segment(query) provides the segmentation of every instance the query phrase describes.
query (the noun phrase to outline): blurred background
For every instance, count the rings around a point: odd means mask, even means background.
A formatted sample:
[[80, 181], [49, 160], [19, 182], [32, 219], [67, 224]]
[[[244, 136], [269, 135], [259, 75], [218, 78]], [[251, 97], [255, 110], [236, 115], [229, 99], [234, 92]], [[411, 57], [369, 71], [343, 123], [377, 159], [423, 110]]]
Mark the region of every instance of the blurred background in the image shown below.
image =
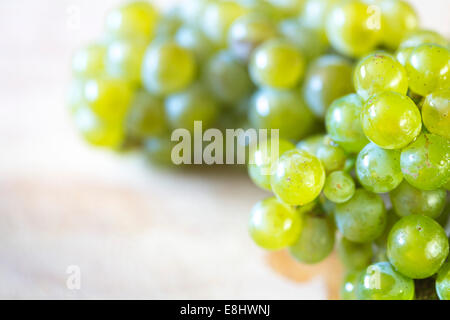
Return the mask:
[[[39, 0], [0, 0], [0, 29], [2, 33], [2, 48], [0, 52], [0, 93], [1, 97], [0, 120], [0, 298], [125, 298], [168, 299], [312, 299], [335, 298], [340, 268], [333, 256], [318, 266], [308, 267], [295, 263], [282, 252], [268, 254], [257, 248], [248, 236], [246, 230], [249, 211], [253, 204], [267, 195], [252, 184], [244, 172], [226, 169], [182, 171], [153, 168], [137, 155], [122, 155], [88, 146], [77, 134], [64, 103], [70, 76], [71, 52], [101, 35], [106, 11], [119, 4], [120, 0]], [[450, 35], [450, 0], [412, 0], [424, 27], [437, 30], [446, 35]], [[81, 287], [77, 289], [68, 288], [67, 282], [73, 271], [72, 265], [80, 271]], [[178, 0], [153, 0], [161, 7], [169, 7]], [[73, 24], [73, 14], [79, 16], [79, 23]]]

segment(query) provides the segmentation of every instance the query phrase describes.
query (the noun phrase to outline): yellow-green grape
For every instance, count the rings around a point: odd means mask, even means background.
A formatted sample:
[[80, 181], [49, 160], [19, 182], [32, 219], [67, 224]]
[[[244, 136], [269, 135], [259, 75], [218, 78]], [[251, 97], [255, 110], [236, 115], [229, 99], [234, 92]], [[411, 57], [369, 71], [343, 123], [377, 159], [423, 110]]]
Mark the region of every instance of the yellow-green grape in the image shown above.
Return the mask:
[[249, 108], [249, 119], [250, 123], [254, 128], [261, 129], [279, 129], [279, 134], [280, 138], [291, 140], [299, 140], [309, 133], [314, 124], [314, 116], [311, 111], [307, 108], [300, 94], [294, 91], [285, 91], [268, 88], [260, 88], [252, 97]]
[[109, 119], [103, 119], [93, 112], [89, 106], [81, 105], [74, 112], [74, 122], [76, 127], [86, 141], [95, 146], [106, 147], [117, 149], [123, 144], [125, 137], [124, 127], [122, 122], [116, 119], [111, 120]]
[[147, 40], [151, 40], [157, 25], [159, 19], [159, 15], [157, 11], [149, 2], [143, 1], [134, 1], [125, 4], [115, 9], [108, 14], [106, 18], [106, 31], [108, 35], [114, 38], [141, 38]]
[[445, 189], [427, 190], [421, 190], [414, 187], [405, 181], [403, 181], [398, 187], [390, 192], [390, 196], [391, 202], [396, 212], [400, 217], [415, 214], [420, 214], [428, 216], [432, 218], [438, 218], [444, 210], [447, 195]]
[[449, 41], [445, 37], [434, 31], [421, 29], [419, 30], [413, 31], [406, 35], [400, 44], [398, 48], [414, 48], [423, 44], [434, 44], [446, 47], [449, 45]]
[[325, 29], [326, 21], [327, 23], [329, 13], [333, 7], [333, 6], [342, 1], [343, 0], [306, 0], [300, 19], [305, 26], [318, 31], [320, 36], [326, 41]]
[[282, 12], [285, 17], [295, 16], [295, 17], [299, 15], [302, 11], [304, 4], [305, 0], [267, 0], [270, 4], [281, 12]]
[[372, 242], [362, 243], [357, 243], [350, 241], [343, 237], [342, 237], [338, 243], [337, 249], [340, 260], [348, 270], [360, 270], [365, 268], [371, 264], [373, 253]]
[[364, 147], [358, 155], [356, 163], [356, 174], [358, 179], [365, 189], [377, 193], [383, 193], [388, 192], [396, 188], [403, 181], [403, 176], [400, 165], [400, 160], [401, 150], [387, 150], [379, 147], [373, 143], [370, 143]]
[[275, 37], [277, 33], [276, 27], [270, 19], [263, 15], [259, 15], [254, 13], [250, 13], [243, 16], [234, 21], [230, 28], [228, 36], [228, 46], [235, 58], [242, 62], [247, 62], [250, 58], [255, 48], [266, 41]]
[[302, 230], [299, 237], [293, 245], [289, 247], [289, 252], [294, 259], [303, 263], [312, 264], [320, 262], [328, 256], [334, 248], [335, 234], [335, 228], [332, 221], [324, 214], [313, 212], [303, 214], [303, 223]]
[[312, 62], [305, 77], [303, 87], [303, 95], [308, 106], [318, 117], [323, 118], [330, 104], [336, 99], [353, 92], [354, 91], [352, 78], [353, 70], [352, 64], [347, 59], [334, 55], [325, 55]]
[[320, 146], [323, 145], [326, 137], [325, 135], [318, 134], [320, 135], [316, 135], [310, 136], [300, 141], [296, 146], [298, 149], [306, 151], [313, 155], [317, 155], [317, 152]]
[[74, 77], [80, 77], [85, 78], [96, 77], [104, 75], [105, 71], [105, 66], [104, 62], [106, 57], [106, 46], [101, 43], [95, 43], [77, 50], [74, 54], [72, 60], [72, 69]]
[[421, 117], [419, 110], [412, 100], [406, 96], [396, 92], [385, 91], [377, 94], [370, 98], [365, 104], [361, 113], [361, 122], [363, 130], [367, 138], [379, 146], [386, 149], [397, 149], [405, 147], [419, 135], [422, 126]]
[[149, 92], [160, 95], [165, 95], [182, 90], [192, 83], [196, 74], [196, 63], [194, 55], [188, 50], [172, 42], [165, 42], [151, 45], [147, 50], [144, 57], [142, 68], [142, 81], [144, 86]]
[[361, 271], [357, 270], [359, 271], [351, 271], [347, 273], [343, 279], [340, 290], [340, 298], [343, 300], [357, 300], [356, 293], [356, 288], [359, 278], [361, 275]]
[[363, 131], [360, 120], [360, 115], [363, 105], [361, 98], [356, 94], [349, 94], [334, 101], [330, 106], [326, 113], [325, 122], [327, 132], [331, 139], [344, 149], [346, 152], [353, 153], [357, 153], [369, 142], [366, 137]]
[[355, 89], [360, 97], [365, 101], [375, 94], [384, 91], [394, 91], [406, 95], [408, 88], [408, 78], [404, 67], [389, 54], [381, 52], [371, 54], [360, 60], [355, 68], [353, 81]]
[[103, 120], [123, 120], [130, 106], [133, 96], [133, 91], [128, 82], [119, 79], [103, 78], [99, 78], [97, 79], [90, 79], [85, 82], [84, 87], [84, 95], [83, 99], [85, 104], [89, 106], [94, 113]]
[[277, 161], [274, 165], [274, 170], [271, 179], [271, 186], [272, 190], [279, 199], [287, 204], [296, 205], [304, 205], [313, 201], [321, 193], [325, 180], [325, 171], [319, 159], [305, 151], [296, 149], [285, 152]]
[[387, 245], [389, 262], [400, 272], [407, 277], [418, 279], [423, 279], [434, 275], [441, 267], [448, 255], [449, 251], [449, 243], [444, 230], [436, 221], [429, 217], [421, 215], [411, 215], [402, 218], [393, 226], [389, 235]]
[[274, 39], [266, 42], [257, 48], [251, 58], [249, 68], [251, 77], [255, 84], [262, 86], [267, 86], [282, 89], [292, 88], [296, 86], [303, 77], [305, 69], [305, 62], [304, 58], [299, 50], [296, 46], [285, 40]]
[[425, 126], [431, 133], [435, 133], [448, 139], [450, 139], [450, 89], [449, 88], [440, 90], [433, 92], [426, 96], [426, 97], [422, 104], [422, 116], [423, 122]]
[[414, 49], [413, 47], [408, 47], [404, 48], [400, 48], [396, 51], [395, 56], [397, 60], [401, 65], [405, 67], [411, 53]]
[[235, 20], [241, 16], [247, 13], [247, 9], [234, 1], [224, 0], [226, 1], [212, 1], [206, 4], [204, 11], [201, 17], [201, 26], [203, 31], [212, 43], [220, 47], [225, 47], [227, 43], [228, 32], [230, 27]]
[[358, 299], [363, 300], [413, 300], [415, 292], [415, 285], [413, 280], [405, 276], [393, 268], [389, 262], [379, 262], [367, 267], [362, 273], [357, 284], [356, 295]]
[[164, 107], [164, 103], [161, 99], [150, 94], [143, 90], [141, 90], [136, 93], [127, 117], [127, 130], [133, 137], [140, 138], [146, 138], [152, 136], [160, 136], [168, 130]]
[[325, 137], [323, 144], [318, 147], [316, 154], [317, 158], [321, 161], [327, 173], [329, 173], [338, 170], [342, 170], [345, 165], [346, 155], [343, 149], [336, 145], [329, 137]]
[[323, 191], [326, 198], [335, 203], [342, 203], [347, 201], [353, 197], [355, 190], [355, 184], [352, 177], [347, 173], [343, 171], [335, 171], [327, 176], [324, 187]]
[[155, 36], [154, 40], [164, 38], [170, 38], [174, 37], [178, 30], [182, 27], [183, 23], [182, 11], [177, 7], [171, 9], [160, 18], [156, 27]]
[[450, 262], [447, 262], [442, 266], [438, 273], [436, 281], [436, 291], [440, 300], [450, 300]]
[[139, 85], [141, 82], [141, 68], [143, 59], [147, 46], [147, 42], [139, 40], [130, 41], [118, 39], [119, 40], [112, 41], [108, 46], [106, 60], [105, 62], [107, 74], [112, 77], [121, 79], [129, 82], [135, 85]]
[[275, 161], [285, 152], [295, 148], [295, 145], [288, 141], [283, 139], [267, 139], [269, 140], [261, 141], [254, 151], [250, 156], [248, 168], [248, 172], [250, 177], [255, 184], [260, 187], [267, 190], [271, 190], [270, 181], [272, 171], [272, 167]]
[[203, 80], [215, 97], [225, 103], [231, 104], [232, 105], [249, 96], [252, 92], [254, 87], [249, 75], [246, 67], [240, 63], [227, 51], [220, 51], [211, 58], [204, 67], [203, 74]]
[[281, 202], [277, 199], [273, 197], [259, 202], [252, 208], [250, 217], [249, 230], [250, 235], [257, 245], [265, 249], [272, 250], [277, 250], [285, 248], [293, 244], [300, 235], [302, 227], [302, 219], [299, 213], [291, 207]]
[[379, 237], [383, 232], [386, 225], [387, 216], [383, 200], [379, 195], [370, 192], [360, 188], [355, 191], [354, 196], [346, 202], [342, 203], [336, 205], [335, 214], [336, 225], [345, 238], [354, 242], [363, 243], [372, 241]]
[[216, 123], [219, 113], [219, 106], [215, 99], [212, 97], [207, 89], [199, 84], [196, 84], [184, 91], [168, 96], [165, 102], [165, 107], [167, 119], [169, 124], [173, 129], [182, 128], [186, 129], [193, 133], [194, 131], [194, 121], [200, 121], [203, 129], [211, 128]]
[[206, 59], [213, 53], [214, 49], [212, 44], [200, 29], [192, 26], [184, 25], [178, 29], [174, 37], [176, 42], [181, 46], [186, 48], [192, 52], [196, 58], [198, 63], [202, 63]]
[[395, 50], [399, 45], [406, 35], [415, 30], [418, 26], [419, 20], [417, 15], [412, 6], [408, 2], [401, 0], [383, 0], [378, 3], [380, 6], [382, 18], [382, 43], [388, 47]]
[[412, 143], [407, 147], [402, 150], [400, 164], [405, 179], [413, 186], [422, 190], [434, 190], [445, 185], [450, 177], [450, 141], [438, 135], [423, 133]]
[[450, 52], [447, 48], [432, 44], [424, 44], [414, 49], [409, 56], [406, 65], [406, 69], [409, 79], [409, 86], [412, 91], [421, 95], [425, 96], [434, 91], [441, 88], [446, 89], [450, 88]]
[[361, 57], [371, 52], [378, 44], [380, 39], [381, 21], [381, 14], [377, 6], [370, 6], [362, 1], [355, 0], [341, 2], [334, 6], [327, 17], [326, 28], [326, 32], [328, 39], [335, 50], [344, 55], [355, 57]]

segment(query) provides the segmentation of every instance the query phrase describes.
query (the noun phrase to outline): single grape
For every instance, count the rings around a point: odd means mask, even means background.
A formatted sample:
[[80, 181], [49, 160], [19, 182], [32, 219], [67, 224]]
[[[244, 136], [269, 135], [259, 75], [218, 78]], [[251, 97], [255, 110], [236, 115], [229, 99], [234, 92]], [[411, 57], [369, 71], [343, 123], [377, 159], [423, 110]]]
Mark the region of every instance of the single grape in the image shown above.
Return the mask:
[[249, 119], [250, 123], [254, 128], [261, 129], [279, 129], [279, 134], [280, 138], [291, 140], [299, 140], [309, 133], [314, 124], [314, 116], [311, 111], [307, 108], [300, 94], [294, 91], [284, 91], [267, 88], [260, 88], [252, 97], [249, 108]]
[[272, 197], [259, 202], [252, 208], [249, 226], [249, 232], [256, 244], [265, 249], [272, 250], [276, 250], [285, 248], [293, 244], [298, 238], [301, 232], [302, 226], [302, 218], [293, 208]]
[[188, 50], [180, 46], [173, 42], [165, 42], [161, 43], [152, 44], [147, 50], [145, 54], [142, 66], [142, 82], [144, 86], [149, 92], [160, 95], [168, 94], [182, 90], [192, 83], [196, 74], [196, 63], [193, 54]]
[[447, 48], [432, 44], [423, 44], [413, 50], [409, 56], [405, 66], [409, 79], [409, 86], [412, 91], [423, 96], [425, 96], [440, 88], [447, 89], [450, 87], [450, 52]]
[[408, 88], [408, 78], [405, 69], [400, 63], [396, 61], [394, 57], [389, 54], [381, 52], [377, 52], [369, 55], [360, 60], [355, 68], [354, 75], [354, 86], [359, 96], [365, 101], [375, 94], [384, 91], [393, 91], [406, 95]]
[[340, 2], [332, 8], [327, 18], [326, 27], [326, 34], [333, 48], [343, 55], [354, 57], [361, 57], [371, 52], [378, 44], [380, 39], [381, 21], [380, 15], [376, 13], [376, 9], [359, 0], [353, 0]]
[[404, 180], [398, 187], [390, 192], [390, 196], [391, 202], [396, 213], [401, 217], [415, 214], [419, 214], [431, 217], [432, 218], [436, 218], [440, 216], [444, 209], [446, 202], [447, 195], [445, 189], [438, 189], [426, 191], [418, 189], [412, 186]]
[[298, 48], [286, 40], [275, 39], [266, 42], [257, 48], [251, 58], [249, 66], [250, 75], [255, 84], [262, 86], [268, 86], [280, 89], [286, 89], [295, 87], [303, 77], [305, 69], [305, 60]]
[[105, 66], [104, 62], [106, 57], [106, 46], [101, 43], [95, 43], [77, 50], [74, 54], [72, 60], [72, 65], [73, 75], [76, 77], [80, 77], [87, 78], [96, 77], [104, 75], [105, 71]]
[[251, 13], [240, 17], [234, 21], [230, 28], [228, 36], [228, 46], [235, 58], [244, 63], [248, 62], [252, 54], [256, 47], [268, 40], [276, 37], [277, 33], [276, 27], [271, 20], [264, 15], [259, 15], [255, 13]]
[[348, 270], [360, 270], [366, 267], [371, 263], [373, 255], [373, 250], [371, 242], [363, 243], [357, 243], [350, 241], [343, 237], [338, 243], [337, 249], [339, 257], [341, 261]]
[[357, 300], [356, 293], [356, 288], [359, 278], [361, 275], [361, 271], [357, 270], [358, 271], [351, 271], [346, 274], [342, 282], [340, 290], [340, 298], [343, 300]]
[[446, 89], [440, 90], [433, 92], [426, 96], [426, 97], [422, 104], [422, 117], [425, 127], [432, 133], [437, 134], [450, 140], [450, 89]]
[[449, 245], [447, 237], [442, 227], [435, 221], [431, 218], [421, 215], [410, 215], [400, 219], [392, 228], [388, 238], [387, 247], [389, 260], [397, 270], [406, 276], [416, 279], [423, 279], [431, 276], [437, 272], [444, 262], [448, 255], [449, 249]]
[[328, 108], [333, 101], [345, 95], [353, 92], [352, 74], [353, 70], [352, 65], [349, 61], [341, 57], [333, 55], [325, 55], [312, 62], [305, 77], [303, 87], [303, 94], [308, 107], [319, 117], [324, 117]]
[[116, 38], [136, 38], [138, 37], [147, 40], [151, 40], [157, 25], [159, 19], [159, 15], [156, 9], [149, 3], [145, 1], [132, 1], [121, 6], [111, 11], [106, 18], [106, 31], [109, 36]]
[[334, 143], [333, 143], [329, 137], [325, 137], [323, 144], [320, 145], [317, 150], [316, 155], [322, 163], [327, 173], [329, 173], [338, 170], [342, 170], [345, 165], [346, 155], [343, 149], [338, 146]]
[[192, 26], [187, 25], [183, 25], [175, 32], [174, 39], [177, 44], [187, 49], [195, 55], [198, 64], [202, 64], [204, 60], [209, 58], [214, 51], [213, 45], [200, 29]]
[[381, 235], [386, 225], [386, 212], [383, 200], [380, 196], [360, 188], [358, 188], [352, 198], [346, 202], [342, 203], [336, 205], [335, 214], [336, 225], [345, 238], [354, 242], [363, 243], [373, 241]]
[[413, 300], [414, 298], [415, 287], [412, 279], [406, 277], [395, 270], [389, 262], [379, 262], [367, 267], [363, 272], [357, 284], [356, 295], [358, 299], [363, 300]]
[[419, 135], [422, 126], [420, 113], [417, 107], [409, 97], [396, 92], [385, 91], [377, 94], [370, 98], [365, 104], [361, 113], [361, 122], [364, 133], [372, 142], [385, 149], [399, 149], [405, 147]]
[[333, 223], [326, 215], [314, 212], [304, 214], [303, 219], [303, 226], [299, 237], [294, 244], [289, 247], [289, 251], [292, 257], [298, 261], [309, 264], [317, 263], [323, 260], [330, 254], [334, 247], [335, 231]]
[[438, 296], [440, 300], [450, 300], [450, 262], [446, 262], [441, 268], [438, 273], [436, 281], [436, 289]]
[[352, 153], [357, 153], [369, 142], [364, 134], [360, 120], [360, 114], [363, 107], [361, 98], [355, 94], [350, 94], [336, 100], [332, 103], [327, 111], [325, 119], [325, 123], [328, 135], [340, 146], [347, 152]]
[[358, 155], [356, 163], [356, 173], [359, 180], [364, 188], [372, 192], [379, 193], [389, 192], [397, 187], [403, 179], [403, 176], [400, 165], [400, 158], [401, 152], [398, 150], [387, 150], [379, 147], [373, 143], [370, 143], [364, 147]]
[[450, 177], [450, 141], [438, 135], [423, 133], [412, 143], [402, 150], [400, 163], [403, 174], [408, 183], [417, 188], [423, 190], [434, 190], [440, 188], [447, 182]]
[[320, 193], [323, 187], [325, 180], [325, 171], [319, 159], [305, 151], [296, 149], [285, 152], [277, 161], [274, 165], [274, 171], [271, 177], [271, 187], [276, 196], [282, 201], [288, 204], [295, 205], [304, 205], [313, 201]]
[[[260, 187], [267, 190], [271, 190], [270, 181], [272, 170], [272, 166], [277, 159], [285, 152], [289, 150], [296, 148], [292, 143], [286, 140], [280, 139], [269, 139], [259, 143], [259, 144], [254, 151], [255, 152], [250, 154], [250, 161], [248, 167], [248, 172], [250, 177], [255, 184]], [[273, 146], [278, 149], [273, 149], [272, 146]]]
[[317, 134], [319, 135], [313, 135], [306, 138], [302, 140], [298, 143], [296, 147], [301, 150], [307, 151], [311, 154], [316, 156], [318, 150], [320, 146], [324, 144], [325, 139], [326, 135]]
[[325, 196], [331, 201], [337, 203], [342, 203], [348, 201], [354, 195], [355, 189], [355, 184], [352, 177], [347, 173], [343, 171], [334, 171], [329, 174], [326, 179], [323, 191]]

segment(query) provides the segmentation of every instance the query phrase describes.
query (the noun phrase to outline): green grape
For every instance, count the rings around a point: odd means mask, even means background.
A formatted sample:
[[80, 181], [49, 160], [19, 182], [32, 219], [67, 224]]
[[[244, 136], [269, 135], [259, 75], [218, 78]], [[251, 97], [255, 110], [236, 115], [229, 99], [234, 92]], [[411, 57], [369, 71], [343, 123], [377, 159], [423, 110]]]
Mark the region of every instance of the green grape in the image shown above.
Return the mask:
[[422, 105], [422, 117], [425, 127], [432, 133], [437, 134], [446, 138], [450, 140], [450, 90], [448, 87], [447, 89], [435, 91], [427, 95]]
[[337, 249], [339, 257], [341, 261], [348, 270], [360, 270], [366, 267], [371, 264], [373, 253], [372, 242], [362, 243], [357, 243], [350, 241], [343, 237], [338, 243]]
[[425, 190], [421, 190], [414, 187], [405, 181], [403, 181], [398, 187], [390, 192], [390, 196], [391, 202], [396, 213], [401, 217], [415, 214], [419, 214], [431, 217], [432, 218], [438, 218], [444, 210], [447, 195], [445, 189]]
[[316, 58], [325, 53], [328, 47], [327, 41], [320, 34], [317, 30], [305, 26], [297, 19], [290, 19], [286, 20], [283, 20], [279, 23], [278, 28], [281, 35], [286, 39], [298, 47], [308, 62]]
[[146, 51], [142, 65], [142, 81], [145, 88], [151, 93], [164, 95], [182, 90], [192, 83], [196, 74], [196, 63], [193, 54], [188, 50], [172, 42], [164, 42], [160, 43], [152, 44]]
[[[271, 190], [270, 181], [272, 170], [272, 166], [275, 161], [285, 152], [289, 150], [296, 148], [292, 143], [286, 140], [280, 139], [275, 140], [273, 139], [268, 139], [260, 143], [254, 151], [255, 152], [250, 154], [250, 162], [248, 166], [248, 172], [250, 177], [255, 184], [260, 187], [267, 190]], [[272, 150], [272, 145], [277, 146], [278, 150]]]
[[414, 49], [413, 47], [408, 47], [404, 48], [400, 48], [396, 51], [395, 56], [398, 62], [404, 67], [405, 67], [411, 53]]
[[402, 151], [400, 163], [404, 178], [413, 186], [422, 190], [433, 190], [441, 187], [447, 182], [450, 177], [450, 141], [440, 136], [433, 134], [429, 134], [423, 133], [412, 143]]
[[287, 204], [296, 205], [304, 205], [309, 203], [318, 197], [323, 187], [325, 180], [325, 171], [319, 159], [305, 151], [296, 149], [285, 152], [277, 161], [274, 165], [274, 171], [271, 177], [271, 186], [272, 190], [279, 199]]
[[333, 202], [329, 200], [322, 194], [319, 196], [319, 200], [320, 206], [322, 209], [326, 214], [328, 216], [334, 221], [334, 212], [336, 204]]
[[355, 184], [351, 176], [347, 173], [343, 171], [335, 171], [327, 176], [324, 187], [323, 191], [325, 196], [331, 201], [337, 203], [342, 203], [347, 201], [353, 197], [355, 190]]
[[155, 8], [149, 3], [145, 1], [134, 1], [125, 4], [120, 7], [115, 9], [108, 14], [106, 18], [106, 31], [109, 36], [116, 38], [134, 38], [138, 37], [149, 41], [152, 37], [159, 19], [159, 15]]
[[77, 50], [74, 54], [72, 60], [72, 67], [73, 73], [75, 77], [81, 77], [85, 78], [96, 77], [104, 75], [105, 71], [105, 66], [104, 62], [106, 57], [106, 46], [101, 43], [95, 43]]
[[434, 31], [420, 29], [415, 31], [411, 32], [404, 37], [398, 48], [414, 48], [423, 44], [434, 44], [446, 47], [450, 44], [447, 39], [441, 35]]
[[446, 262], [441, 268], [438, 273], [436, 281], [436, 291], [440, 300], [450, 300], [450, 262]]
[[354, 86], [359, 96], [365, 101], [375, 94], [384, 91], [393, 91], [406, 95], [408, 88], [408, 80], [406, 72], [404, 68], [400, 63], [396, 61], [394, 57], [388, 54], [382, 52], [378, 52], [369, 55], [359, 61], [359, 62], [355, 68], [354, 77]]
[[325, 27], [328, 17], [329, 13], [334, 5], [342, 1], [343, 0], [306, 0], [304, 7], [303, 12], [300, 17], [300, 19], [305, 26], [312, 29], [317, 30], [322, 38], [326, 39], [325, 31]]
[[118, 79], [104, 78], [100, 78], [96, 79], [90, 79], [85, 82], [83, 100], [85, 104], [89, 106], [94, 113], [103, 120], [123, 120], [130, 106], [133, 97], [133, 93], [132, 89], [127, 82]]
[[313, 155], [317, 155], [317, 152], [320, 146], [324, 144], [325, 136], [320, 134], [316, 135], [310, 136], [299, 142], [296, 147], [301, 150], [307, 151], [308, 152]]
[[135, 85], [139, 85], [141, 81], [141, 68], [143, 59], [147, 46], [146, 42], [137, 40], [133, 41], [119, 40], [114, 40], [108, 46], [105, 64], [107, 73], [110, 77], [117, 78], [127, 81]]
[[270, 19], [263, 15], [259, 15], [255, 13], [251, 13], [240, 17], [231, 25], [228, 36], [228, 46], [235, 58], [242, 62], [248, 62], [251, 56], [256, 47], [268, 40], [273, 38], [277, 35], [277, 31], [274, 25]]
[[219, 106], [216, 101], [205, 88], [198, 84], [196, 84], [184, 91], [168, 96], [165, 102], [165, 109], [169, 125], [174, 129], [181, 128], [188, 129], [192, 134], [194, 131], [194, 121], [201, 121], [202, 129], [210, 128], [215, 124], [219, 114]]
[[327, 17], [326, 28], [326, 34], [333, 48], [343, 55], [354, 57], [361, 57], [371, 52], [378, 44], [380, 39], [381, 19], [375, 9], [361, 1], [356, 0], [350, 1], [343, 1], [334, 6]]
[[363, 271], [361, 276], [359, 279], [356, 290], [356, 295], [358, 299], [363, 300], [413, 300], [414, 298], [415, 287], [412, 279], [406, 277], [395, 270], [389, 262], [379, 262], [369, 266]]
[[361, 122], [364, 133], [372, 142], [385, 149], [397, 149], [405, 147], [419, 135], [422, 126], [420, 113], [417, 107], [412, 100], [408, 97], [399, 93], [386, 91], [377, 94], [370, 98], [365, 104], [361, 113]]
[[324, 117], [328, 108], [333, 101], [345, 95], [353, 92], [352, 73], [353, 71], [352, 64], [347, 60], [338, 56], [332, 55], [325, 55], [312, 62], [305, 77], [303, 88], [303, 94], [308, 107], [319, 117]]
[[356, 288], [359, 278], [361, 275], [361, 271], [357, 270], [359, 271], [351, 271], [346, 274], [342, 282], [340, 290], [340, 296], [342, 300], [357, 300], [356, 293]]
[[400, 165], [400, 158], [401, 152], [398, 150], [387, 150], [379, 147], [373, 143], [370, 143], [364, 147], [358, 155], [356, 163], [356, 173], [359, 181], [360, 181], [364, 188], [372, 192], [379, 193], [389, 192], [397, 187], [403, 179], [403, 176]]
[[382, 43], [392, 49], [396, 49], [407, 34], [415, 30], [418, 26], [418, 17], [412, 6], [404, 0], [383, 0], [379, 2], [382, 17]]
[[176, 7], [171, 9], [161, 17], [156, 27], [155, 37], [156, 39], [165, 38], [172, 38], [176, 35], [177, 31], [181, 28], [183, 24], [183, 20], [182, 13], [180, 9]]
[[168, 130], [164, 107], [164, 102], [158, 97], [153, 96], [143, 90], [139, 90], [136, 94], [128, 114], [126, 124], [127, 130], [133, 137], [140, 138], [146, 138], [152, 136], [160, 136]]
[[350, 94], [336, 100], [332, 103], [327, 111], [325, 119], [325, 123], [328, 135], [340, 146], [347, 152], [352, 153], [357, 153], [369, 142], [364, 134], [360, 121], [360, 114], [363, 107], [361, 98], [355, 94]]
[[437, 272], [444, 262], [448, 255], [449, 249], [449, 243], [445, 232], [441, 226], [431, 218], [421, 215], [410, 215], [400, 219], [392, 228], [388, 238], [387, 247], [387, 252], [389, 260], [397, 270], [407, 277], [418, 279], [423, 279], [432, 276]]
[[309, 133], [314, 124], [314, 116], [304, 103], [301, 95], [293, 91], [284, 91], [267, 88], [260, 88], [253, 96], [249, 108], [249, 119], [250, 123], [254, 128], [261, 129], [279, 129], [279, 134], [280, 138], [291, 140], [299, 140]]
[[448, 202], [447, 202], [444, 208], [442, 213], [435, 219], [444, 229], [448, 230], [450, 227], [450, 203]]
[[450, 86], [450, 52], [447, 48], [432, 44], [424, 44], [414, 49], [409, 56], [405, 67], [408, 74], [410, 89], [414, 92], [423, 96], [427, 95], [440, 88], [448, 89]]
[[285, 40], [275, 39], [266, 42], [257, 48], [251, 58], [249, 66], [250, 75], [255, 84], [262, 86], [268, 86], [281, 89], [294, 88], [303, 77], [305, 69], [305, 61], [303, 56], [296, 46]]
[[226, 103], [233, 104], [250, 95], [253, 89], [253, 85], [250, 79], [247, 69], [237, 61], [233, 57], [228, 51], [220, 51], [210, 59], [206, 65], [203, 76], [205, 82], [213, 94], [220, 100]]
[[176, 43], [192, 52], [196, 58], [198, 63], [200, 64], [212, 54], [214, 50], [212, 43], [209, 41], [200, 29], [192, 26], [184, 25], [179, 28], [174, 36]]
[[117, 149], [123, 144], [125, 137], [124, 127], [121, 121], [101, 118], [91, 110], [89, 106], [85, 105], [81, 105], [73, 112], [75, 126], [86, 141], [95, 146]]
[[250, 235], [257, 245], [265, 249], [272, 250], [276, 250], [285, 248], [291, 245], [296, 241], [300, 234], [302, 229], [302, 217], [292, 208], [273, 197], [259, 202], [252, 208], [249, 226], [249, 231]]
[[385, 227], [387, 218], [384, 203], [380, 196], [360, 188], [358, 188], [352, 198], [346, 202], [342, 203], [336, 205], [335, 214], [336, 225], [345, 238], [354, 242], [363, 243], [373, 241], [381, 235]]
[[211, 1], [206, 4], [204, 11], [201, 17], [200, 16], [202, 30], [212, 43], [220, 47], [225, 47], [227, 43], [228, 32], [230, 27], [235, 20], [241, 16], [247, 13], [247, 9], [236, 2], [232, 1]]
[[338, 170], [342, 170], [345, 165], [346, 156], [344, 150], [338, 146], [333, 143], [329, 137], [325, 137], [323, 144], [319, 146], [317, 150], [316, 155], [322, 163], [327, 173]]
[[[393, 208], [392, 208], [387, 211], [387, 222], [383, 232], [376, 240], [375, 238], [375, 244], [377, 245], [378, 253], [378, 261], [388, 261], [386, 253], [387, 240], [389, 235], [390, 231], [395, 223], [400, 219], [398, 215], [395, 212]], [[383, 257], [381, 258], [384, 260], [380, 260], [380, 253]]]
[[309, 264], [317, 263], [323, 260], [330, 254], [334, 247], [335, 231], [332, 221], [324, 215], [317, 214], [313, 213], [306, 213], [303, 217], [303, 226], [300, 235], [294, 244], [288, 248], [292, 257], [298, 261]]
[[170, 166], [168, 167], [174, 166], [172, 159], [172, 150], [176, 143], [176, 142], [171, 141], [171, 137], [163, 135], [164, 136], [158, 136], [150, 137], [144, 141], [144, 145], [143, 146], [145, 155], [148, 160], [152, 163], [161, 166]]
[[301, 13], [304, 6], [304, 0], [267, 0], [272, 6], [282, 12], [284, 16], [288, 17], [293, 16], [297, 16]]

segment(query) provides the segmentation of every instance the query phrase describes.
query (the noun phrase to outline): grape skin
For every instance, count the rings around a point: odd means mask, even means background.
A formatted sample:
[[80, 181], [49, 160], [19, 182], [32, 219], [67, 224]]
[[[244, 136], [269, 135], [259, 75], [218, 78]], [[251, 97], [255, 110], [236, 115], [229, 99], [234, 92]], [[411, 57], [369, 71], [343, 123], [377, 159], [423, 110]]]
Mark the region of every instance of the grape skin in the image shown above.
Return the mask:
[[359, 279], [361, 275], [361, 271], [357, 270], [358, 271], [353, 271], [347, 272], [347, 273], [343, 279], [340, 290], [340, 298], [344, 300], [357, 300], [356, 293], [356, 287]]
[[438, 273], [436, 281], [436, 289], [438, 296], [440, 300], [450, 300], [450, 262], [446, 262], [441, 268]]
[[325, 183], [323, 192], [326, 197], [331, 201], [337, 203], [342, 203], [348, 201], [354, 195], [355, 189], [355, 184], [351, 176], [347, 173], [343, 171], [335, 171], [327, 176]]
[[444, 89], [433, 92], [426, 96], [423, 102], [422, 107], [422, 117], [425, 127], [432, 133], [434, 133], [446, 138], [446, 139], [450, 140], [450, 89]]
[[358, 243], [352, 242], [343, 237], [338, 243], [337, 249], [339, 257], [341, 261], [348, 270], [361, 270], [370, 265], [373, 255], [373, 250], [371, 242], [363, 243]]

